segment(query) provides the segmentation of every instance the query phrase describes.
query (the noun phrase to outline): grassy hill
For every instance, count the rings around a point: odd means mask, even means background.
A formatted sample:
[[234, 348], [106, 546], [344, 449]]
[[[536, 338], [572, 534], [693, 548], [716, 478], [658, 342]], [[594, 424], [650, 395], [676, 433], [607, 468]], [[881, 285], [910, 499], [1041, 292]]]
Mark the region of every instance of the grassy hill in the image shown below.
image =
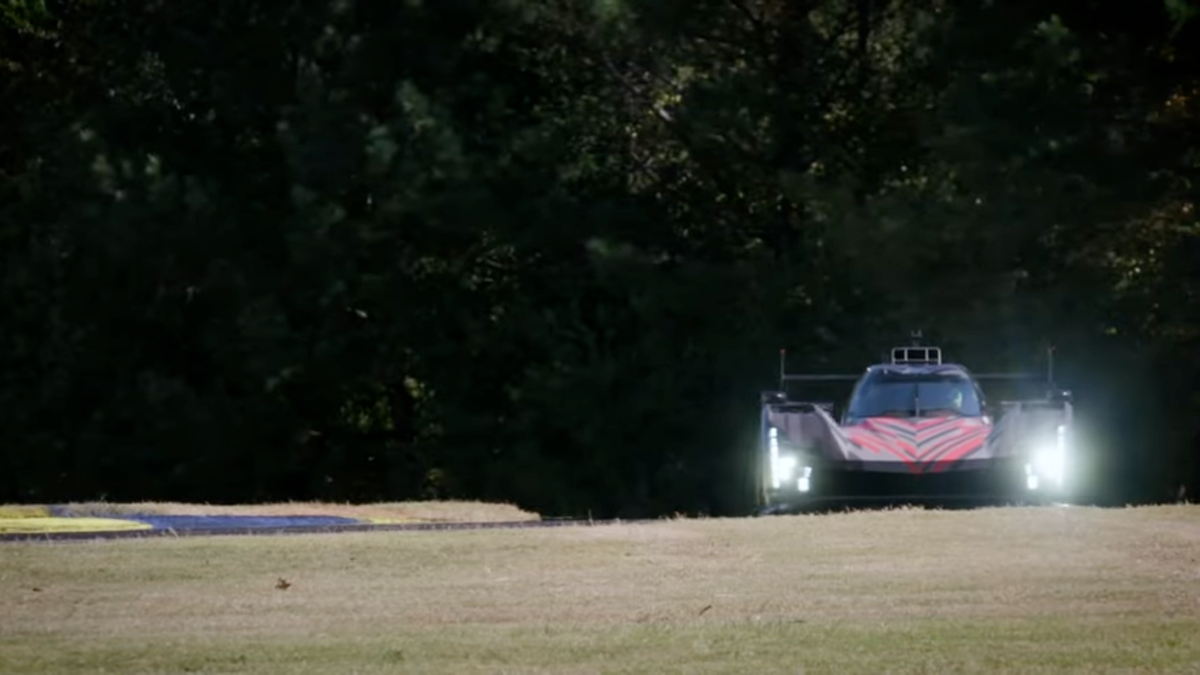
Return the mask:
[[901, 510], [737, 520], [676, 520], [657, 523], [523, 530], [4, 544], [0, 550], [0, 671], [11, 674], [88, 672], [301, 673], [1079, 673], [1200, 672], [1200, 506], [1180, 506], [1117, 509], [1071, 508], [991, 509], [953, 512]]

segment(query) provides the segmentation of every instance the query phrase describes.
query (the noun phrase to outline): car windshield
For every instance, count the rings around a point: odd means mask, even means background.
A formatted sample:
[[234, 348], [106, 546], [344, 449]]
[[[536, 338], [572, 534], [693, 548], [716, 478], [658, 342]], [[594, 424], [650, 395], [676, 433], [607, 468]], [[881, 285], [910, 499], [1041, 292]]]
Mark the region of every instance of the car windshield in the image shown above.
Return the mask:
[[866, 380], [856, 393], [850, 405], [849, 416], [856, 418], [887, 416], [900, 417], [954, 415], [977, 416], [982, 414], [980, 401], [976, 391], [969, 379], [959, 374], [937, 375], [930, 374], [912, 375], [899, 375], [885, 374]]

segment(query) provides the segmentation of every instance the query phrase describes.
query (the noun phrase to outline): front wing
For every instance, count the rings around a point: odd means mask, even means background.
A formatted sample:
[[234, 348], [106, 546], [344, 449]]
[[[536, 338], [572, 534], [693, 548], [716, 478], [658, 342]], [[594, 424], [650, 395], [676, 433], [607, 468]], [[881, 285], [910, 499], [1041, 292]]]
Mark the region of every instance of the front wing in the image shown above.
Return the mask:
[[819, 499], [916, 497], [977, 499], [991, 497], [1035, 499], [1062, 498], [1071, 416], [1070, 404], [1029, 403], [1013, 406], [993, 424], [979, 418], [938, 418], [910, 420], [879, 418], [841, 427], [825, 410], [810, 406], [766, 406], [764, 410], [764, 495], [768, 503], [813, 501]]
[[835, 465], [838, 469], [921, 474], [968, 470], [994, 460], [1024, 456], [1048, 444], [1058, 443], [1059, 429], [1069, 421], [1069, 410], [1053, 407], [1025, 405], [1011, 408], [992, 425], [979, 418], [949, 417], [922, 419], [872, 418], [856, 424], [841, 426], [823, 409], [812, 407], [793, 409], [768, 408], [765, 417], [768, 452], [774, 443], [779, 452], [790, 452], [807, 465]]

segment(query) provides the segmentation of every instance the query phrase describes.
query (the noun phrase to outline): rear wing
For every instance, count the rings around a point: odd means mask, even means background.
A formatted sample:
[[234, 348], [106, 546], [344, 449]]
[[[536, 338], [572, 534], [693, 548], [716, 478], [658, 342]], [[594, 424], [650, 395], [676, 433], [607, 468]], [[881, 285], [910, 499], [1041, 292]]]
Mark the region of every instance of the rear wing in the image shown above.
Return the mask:
[[[912, 346], [896, 347], [891, 350], [890, 360], [893, 365], [940, 365], [942, 361], [942, 352], [940, 347], [915, 344]], [[786, 369], [786, 349], [780, 349], [779, 376], [780, 389], [783, 389], [787, 382], [855, 382], [863, 375], [859, 374], [787, 374]], [[914, 333], [914, 338], [919, 340], [919, 333]]]
[[1044, 384], [1046, 392], [1044, 398], [1031, 401], [1001, 401], [1001, 405], [1048, 403], [1054, 404], [1071, 403], [1073, 399], [1073, 394], [1071, 390], [1058, 387], [1054, 378], [1054, 357], [1055, 347], [1051, 346], [1047, 348], [1047, 371], [1043, 374], [1028, 372], [996, 373], [972, 373], [972, 377], [979, 381], [1035, 382], [1040, 381]]
[[[1054, 381], [1054, 349], [1052, 345], [1047, 350], [1047, 371], [1043, 374], [1028, 371], [971, 373], [971, 377], [978, 381], [1036, 382], [1041, 381], [1045, 387], [1045, 397], [1038, 400], [1054, 403], [1072, 402], [1073, 396], [1071, 390], [1059, 388]], [[791, 374], [786, 371], [786, 349], [781, 349], [779, 355], [779, 386], [777, 391], [762, 392], [762, 403], [777, 405], [788, 403], [785, 386], [790, 382], [827, 383], [845, 382], [852, 383], [861, 378], [863, 374]], [[895, 347], [891, 351], [891, 363], [899, 365], [937, 365], [942, 363], [942, 353], [940, 347], [930, 346]], [[833, 406], [825, 404], [819, 407]]]
[[862, 374], [788, 374], [786, 371], [786, 349], [780, 349], [779, 374], [779, 390], [784, 390], [787, 382], [853, 382], [858, 380]]
[[786, 372], [786, 349], [781, 349], [779, 355], [779, 376], [778, 389], [774, 390], [761, 392], [760, 401], [764, 411], [768, 408], [783, 412], [811, 412], [819, 408], [830, 415], [834, 414], [835, 403], [831, 401], [795, 401], [789, 399], [786, 387], [788, 382], [830, 383], [843, 382], [852, 383], [858, 380], [861, 376], [856, 374], [790, 374]]

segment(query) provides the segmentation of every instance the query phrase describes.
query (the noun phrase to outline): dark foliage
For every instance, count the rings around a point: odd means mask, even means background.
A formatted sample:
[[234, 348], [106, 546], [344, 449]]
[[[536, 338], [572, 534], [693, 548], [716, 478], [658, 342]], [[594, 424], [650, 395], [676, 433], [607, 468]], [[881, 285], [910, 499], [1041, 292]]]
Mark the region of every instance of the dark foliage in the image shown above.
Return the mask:
[[1055, 0], [1047, 3], [727, 0], [697, 2], [521, 0], [245, 0], [211, 3], [6, 1], [0, 5], [0, 393], [0, 501], [173, 499], [221, 502], [274, 499], [389, 500], [434, 496], [511, 500], [549, 514], [743, 513], [748, 507], [758, 391], [771, 385], [780, 346], [799, 370], [854, 370], [918, 326], [976, 369], [1037, 367], [1046, 345], [1056, 344], [1059, 381], [1076, 389], [1088, 439], [1091, 492], [1116, 500], [1163, 499], [1185, 485], [1200, 492], [1200, 226], [1195, 188], [1200, 159], [1200, 36], [1186, 0], [1157, 5]]

